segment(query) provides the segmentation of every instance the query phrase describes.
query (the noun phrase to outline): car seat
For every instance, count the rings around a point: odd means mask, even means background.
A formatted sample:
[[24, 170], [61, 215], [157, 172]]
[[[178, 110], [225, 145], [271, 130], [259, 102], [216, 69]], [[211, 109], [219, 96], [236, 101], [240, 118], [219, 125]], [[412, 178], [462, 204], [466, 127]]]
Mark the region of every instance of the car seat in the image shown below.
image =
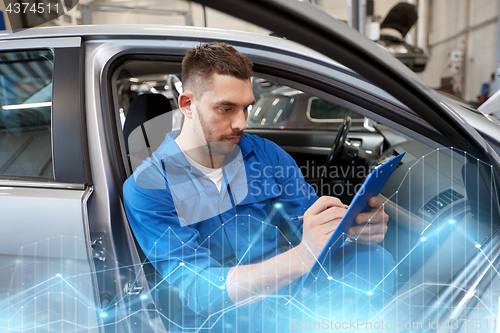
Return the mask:
[[172, 117], [168, 112], [173, 111], [170, 102], [163, 94], [156, 94], [148, 93], [137, 96], [132, 102], [128, 110], [123, 128], [123, 132], [125, 143], [125, 147], [130, 167], [132, 172], [144, 160], [151, 156], [154, 151], [158, 148], [165, 138], [165, 134], [172, 130]]

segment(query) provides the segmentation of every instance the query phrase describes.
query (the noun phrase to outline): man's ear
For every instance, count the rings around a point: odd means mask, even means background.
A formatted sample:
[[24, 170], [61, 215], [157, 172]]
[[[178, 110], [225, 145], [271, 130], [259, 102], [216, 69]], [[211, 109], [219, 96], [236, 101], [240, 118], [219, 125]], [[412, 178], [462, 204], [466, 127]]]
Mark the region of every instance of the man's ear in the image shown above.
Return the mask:
[[179, 95], [178, 102], [179, 108], [181, 111], [187, 118], [192, 119], [192, 106], [194, 101], [192, 93], [186, 91]]

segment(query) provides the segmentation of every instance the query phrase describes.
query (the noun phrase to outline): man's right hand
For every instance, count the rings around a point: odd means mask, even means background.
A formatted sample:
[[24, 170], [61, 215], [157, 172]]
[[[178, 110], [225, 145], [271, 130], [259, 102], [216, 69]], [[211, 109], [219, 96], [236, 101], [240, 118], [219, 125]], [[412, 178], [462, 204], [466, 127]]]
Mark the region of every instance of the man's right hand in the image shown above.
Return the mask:
[[311, 268], [324, 247], [346, 213], [348, 206], [342, 203], [338, 198], [327, 196], [322, 196], [304, 213], [303, 220], [303, 236], [302, 241], [296, 248], [299, 252], [302, 259], [307, 269]]

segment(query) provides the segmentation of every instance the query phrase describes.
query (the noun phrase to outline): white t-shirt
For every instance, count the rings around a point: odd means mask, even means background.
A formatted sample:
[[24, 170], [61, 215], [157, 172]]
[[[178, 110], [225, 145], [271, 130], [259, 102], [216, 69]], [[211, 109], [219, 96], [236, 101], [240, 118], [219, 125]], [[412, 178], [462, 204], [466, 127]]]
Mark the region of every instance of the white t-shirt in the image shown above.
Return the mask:
[[181, 148], [180, 147], [177, 141], [177, 139], [173, 140], [177, 143], [180, 149], [183, 153], [189, 163], [193, 165], [195, 168], [199, 170], [215, 183], [219, 192], [221, 191], [222, 184], [223, 178], [223, 167], [215, 169], [206, 167], [198, 163], [188, 156], [185, 151]]

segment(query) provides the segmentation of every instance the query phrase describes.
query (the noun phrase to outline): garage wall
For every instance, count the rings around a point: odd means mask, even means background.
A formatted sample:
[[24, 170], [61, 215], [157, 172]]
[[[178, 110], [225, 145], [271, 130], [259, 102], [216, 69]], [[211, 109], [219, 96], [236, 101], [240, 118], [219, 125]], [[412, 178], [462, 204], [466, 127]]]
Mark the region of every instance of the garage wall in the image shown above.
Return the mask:
[[[331, 13], [336, 17], [342, 20], [347, 21], [348, 16], [347, 9], [348, 0], [322, 0], [322, 7]], [[399, 2], [401, 2], [397, 0], [375, 0], [374, 8], [375, 14], [381, 17], [385, 17], [389, 10]], [[410, 0], [411, 3], [416, 3], [416, 0]], [[400, 1], [406, 1], [402, 0]]]
[[491, 74], [495, 71], [496, 67], [497, 22], [493, 23], [480, 29], [475, 30], [470, 33], [468, 49], [468, 53], [466, 69], [465, 93], [464, 97], [468, 100], [475, 99], [479, 93], [483, 82], [490, 82], [491, 78]]
[[[441, 87], [441, 78], [452, 77], [462, 85], [455, 88], [462, 91], [462, 97], [467, 100], [475, 100], [480, 90], [482, 83], [490, 80], [491, 73], [495, 71], [496, 67], [497, 22], [500, 0], [406, 0], [411, 3], [416, 4], [420, 1], [426, 1], [428, 5], [428, 38], [423, 39], [423, 45], [428, 51], [430, 57], [426, 71], [418, 75], [425, 81], [434, 88]], [[92, 18], [92, 24], [161, 24], [205, 26], [202, 6], [182, 0], [141, 0], [139, 6], [136, 0], [126, 0], [117, 2], [102, 1], [95, 1], [91, 5], [104, 5], [108, 6], [118, 4], [122, 7], [140, 7], [129, 11], [93, 11]], [[207, 26], [212, 28], [231, 29], [267, 34], [269, 31], [229, 16], [214, 10], [206, 8]], [[348, 21], [348, 0], [319, 0], [325, 10], [341, 20]], [[375, 0], [375, 15], [384, 18], [390, 9], [400, 1], [396, 0]], [[462, 70], [457, 73], [452, 70], [449, 56], [451, 52], [461, 50], [465, 56], [462, 66]], [[408, 43], [416, 44], [416, 29], [412, 29], [407, 38]], [[191, 14], [189, 18], [179, 14], [168, 14], [168, 11], [179, 11]], [[149, 12], [141, 12], [140, 8], [149, 10]]]
[[[98, 1], [92, 2], [92, 24], [157, 24], [180, 25], [186, 25], [186, 21], [185, 16], [171, 13], [176, 11], [189, 12], [189, 7], [187, 2], [167, 0], [162, 3], [152, 0], [141, 0], [139, 4], [137, 1], [132, 0], [130, 1], [108, 2]], [[120, 7], [115, 10], [109, 10], [114, 7]], [[126, 9], [127, 7], [132, 7], [128, 12]], [[94, 7], [101, 6], [106, 8]]]
[[178, 15], [158, 15], [130, 12], [98, 11], [92, 13], [92, 20], [93, 24], [157, 24], [180, 25], [185, 25], [185, 17]]
[[[462, 97], [467, 100], [475, 100], [480, 91], [483, 82], [489, 82], [491, 74], [496, 68], [496, 53], [498, 29], [497, 25], [500, 0], [409, 0], [406, 1], [417, 5], [419, 1], [428, 1], [428, 38], [424, 38], [424, 47], [428, 50], [430, 58], [425, 72], [418, 75], [431, 86], [438, 89], [441, 85], [441, 78], [452, 77], [460, 83], [456, 88], [462, 91]], [[347, 0], [322, 0], [323, 7], [340, 19], [347, 20]], [[375, 0], [375, 14], [383, 19], [391, 8], [401, 1], [395, 0]], [[457, 73], [452, 70], [450, 56], [450, 52], [462, 50], [465, 57], [461, 64], [462, 70]], [[416, 31], [412, 28], [406, 40], [412, 44], [416, 38]]]
[[[211, 28], [230, 29], [250, 32], [263, 34], [268, 35], [270, 31], [244, 21], [235, 18], [218, 11], [214, 10], [210, 8], [206, 8], [207, 26]], [[193, 20], [195, 26], [203, 26], [204, 22], [203, 15], [203, 9], [201, 5], [192, 3], [191, 6], [192, 6]]]
[[[93, 2], [93, 6], [101, 6], [106, 8], [92, 11], [92, 24], [154, 24], [185, 25], [204, 26], [204, 20], [203, 7], [198, 4], [180, 0], [164, 0], [160, 1], [150, 0], [141, 0], [138, 7], [136, 0], [115, 2], [122, 8], [116, 11], [108, 10], [113, 6], [117, 6], [113, 3]], [[269, 34], [269, 31], [243, 21], [232, 17], [210, 8], [206, 8], [207, 26], [211, 28], [231, 29], [258, 33]], [[186, 18], [186, 16], [181, 14], [169, 13], [175, 11], [184, 12], [190, 14], [192, 18]], [[123, 9], [127, 7], [136, 7], [128, 11]]]
[[[496, 68], [497, 25], [500, 1], [496, 0], [430, 0], [429, 52], [430, 57], [427, 69], [421, 76], [425, 81], [433, 87], [439, 87], [441, 83], [441, 77], [447, 77], [454, 76], [458, 79], [460, 75], [464, 75], [463, 82], [463, 92], [462, 97], [467, 100], [475, 100], [480, 91], [483, 82], [489, 82], [491, 74]], [[452, 72], [449, 55], [452, 50], [464, 50], [463, 72], [458, 75]]]
[[459, 75], [454, 73], [450, 67], [449, 55], [452, 50], [464, 50], [465, 42], [464, 36], [456, 33], [464, 30], [466, 26], [466, 14], [465, 9], [467, 0], [431, 0], [429, 4], [429, 28], [428, 49], [429, 61], [425, 72], [420, 75], [428, 84], [435, 88], [441, 87], [441, 77], [455, 77], [455, 79], [462, 79]]

